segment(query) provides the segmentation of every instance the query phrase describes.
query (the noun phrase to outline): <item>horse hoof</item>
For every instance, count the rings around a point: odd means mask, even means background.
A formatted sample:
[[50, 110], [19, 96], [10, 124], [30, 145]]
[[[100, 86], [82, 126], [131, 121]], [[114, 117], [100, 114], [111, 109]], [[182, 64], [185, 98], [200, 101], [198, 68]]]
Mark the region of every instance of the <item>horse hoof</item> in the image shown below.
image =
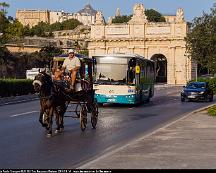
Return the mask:
[[47, 137], [51, 137], [52, 135], [52, 133], [48, 133], [47, 136]]
[[56, 129], [55, 132], [57, 134], [61, 132], [61, 131]]
[[63, 132], [64, 130], [64, 128], [60, 128], [60, 132]]
[[52, 133], [50, 132], [48, 132], [47, 135], [48, 138], [52, 136]]

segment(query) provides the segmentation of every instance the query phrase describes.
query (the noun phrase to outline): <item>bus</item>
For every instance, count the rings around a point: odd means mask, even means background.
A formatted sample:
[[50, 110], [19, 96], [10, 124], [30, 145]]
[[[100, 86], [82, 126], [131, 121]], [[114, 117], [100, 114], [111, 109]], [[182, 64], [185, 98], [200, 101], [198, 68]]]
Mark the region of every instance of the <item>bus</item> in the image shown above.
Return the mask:
[[135, 104], [144, 102], [148, 102], [154, 95], [155, 70], [155, 62], [147, 59], [139, 55], [133, 54], [108, 54], [102, 55], [93, 56], [94, 66], [94, 79], [95, 99], [98, 104], [108, 103], [129, 104]]

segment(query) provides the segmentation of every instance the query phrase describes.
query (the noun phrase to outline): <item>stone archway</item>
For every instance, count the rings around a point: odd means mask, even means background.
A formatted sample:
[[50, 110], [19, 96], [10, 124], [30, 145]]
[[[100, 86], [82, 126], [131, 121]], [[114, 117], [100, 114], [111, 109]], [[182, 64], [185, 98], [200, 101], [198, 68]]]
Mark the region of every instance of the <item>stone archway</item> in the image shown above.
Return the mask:
[[162, 54], [156, 54], [152, 56], [151, 59], [152, 60], [156, 62], [156, 82], [161, 83], [167, 83], [167, 58]]

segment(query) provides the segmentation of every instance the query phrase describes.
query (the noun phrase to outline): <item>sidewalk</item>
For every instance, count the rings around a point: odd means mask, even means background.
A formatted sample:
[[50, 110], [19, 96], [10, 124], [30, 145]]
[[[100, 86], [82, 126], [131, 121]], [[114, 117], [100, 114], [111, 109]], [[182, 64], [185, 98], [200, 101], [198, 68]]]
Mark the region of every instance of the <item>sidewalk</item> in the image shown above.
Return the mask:
[[31, 95], [26, 95], [18, 96], [8, 97], [0, 98], [0, 106], [5, 105], [17, 103], [30, 101], [39, 99], [38, 96], [39, 95], [33, 94], [29, 94]]
[[122, 147], [100, 157], [80, 167], [80, 169], [216, 169], [216, 117], [212, 117], [208, 115], [206, 110], [200, 110], [200, 111], [189, 114], [157, 130], [146, 136], [144, 136]]

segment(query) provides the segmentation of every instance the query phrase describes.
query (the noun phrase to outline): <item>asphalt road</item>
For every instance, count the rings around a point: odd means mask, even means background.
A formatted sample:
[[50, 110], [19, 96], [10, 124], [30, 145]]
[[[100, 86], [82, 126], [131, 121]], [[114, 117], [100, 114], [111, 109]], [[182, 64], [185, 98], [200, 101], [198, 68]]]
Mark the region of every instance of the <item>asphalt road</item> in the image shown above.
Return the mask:
[[48, 169], [63, 168], [76, 168], [99, 156], [125, 144], [137, 138], [142, 135], [147, 134], [156, 129], [196, 109], [207, 106], [210, 103], [202, 102], [192, 102], [180, 103], [180, 93], [181, 87], [161, 87], [156, 89], [154, 98], [148, 103], [132, 107], [128, 106], [112, 105], [107, 105], [99, 108], [99, 117], [97, 129], [95, 130], [91, 128], [90, 115], [89, 116], [87, 128], [84, 133], [81, 131], [79, 125], [79, 119], [65, 117], [65, 129], [62, 134], [54, 135], [50, 138], [47, 138], [45, 131], [40, 125], [38, 121], [39, 111], [39, 101], [0, 106], [0, 168], [5, 169], [9, 168], [14, 169], [31, 169], [44, 168]]

